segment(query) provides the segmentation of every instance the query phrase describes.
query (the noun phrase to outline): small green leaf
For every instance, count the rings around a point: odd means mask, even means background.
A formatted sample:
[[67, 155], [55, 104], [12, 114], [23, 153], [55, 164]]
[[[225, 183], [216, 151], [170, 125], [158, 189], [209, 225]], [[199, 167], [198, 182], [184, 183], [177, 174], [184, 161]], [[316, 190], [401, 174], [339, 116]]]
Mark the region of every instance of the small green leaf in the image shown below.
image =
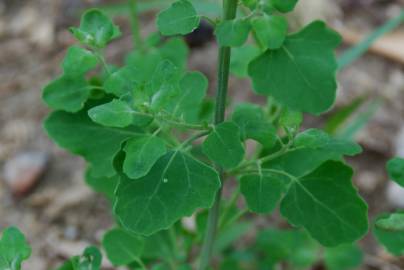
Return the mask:
[[288, 28], [288, 24], [286, 18], [279, 16], [269, 16], [265, 15], [263, 16], [254, 18], [251, 22], [252, 27], [255, 34], [263, 49], [279, 49], [282, 45], [286, 37]]
[[396, 256], [400, 256], [404, 255], [404, 230], [403, 226], [404, 220], [404, 213], [394, 213], [392, 214], [384, 214], [378, 217], [375, 223], [373, 231], [376, 238], [386, 249], [390, 253]]
[[357, 191], [353, 186], [351, 180], [353, 172], [351, 168], [340, 162], [327, 161], [312, 173], [302, 178], [292, 178], [292, 182], [286, 195], [281, 202], [281, 212], [283, 216], [287, 218], [290, 223], [296, 226], [303, 226], [310, 234], [315, 239], [325, 246], [330, 247], [346, 243], [351, 243], [359, 239], [366, 233], [368, 228], [367, 211], [367, 205], [359, 195]]
[[299, 0], [270, 0], [271, 5], [279, 11], [285, 13], [292, 11], [295, 7], [298, 1]]
[[185, 69], [187, 63], [189, 52], [188, 46], [182, 38], [172, 38], [168, 40], [159, 48], [159, 49], [162, 59], [166, 59], [170, 61], [180, 69]]
[[116, 202], [113, 210], [125, 228], [137, 234], [146, 235], [150, 235], [161, 230], [169, 228], [171, 226], [182, 217], [191, 215], [197, 208], [209, 208], [212, 206], [216, 193], [220, 186], [219, 176], [215, 170], [187, 155], [178, 151], [170, 151], [157, 161], [148, 174], [141, 178], [134, 180], [122, 175], [116, 194]]
[[297, 130], [300, 126], [303, 120], [303, 116], [302, 113], [285, 108], [282, 112], [280, 117], [279, 118], [279, 124], [284, 127], [289, 128], [291, 128]]
[[325, 264], [329, 270], [344, 270], [357, 269], [362, 263], [364, 255], [360, 248], [355, 244], [346, 244], [342, 245], [332, 248], [326, 248], [324, 255]]
[[90, 51], [80, 47], [76, 46], [70, 46], [62, 63], [62, 67], [65, 74], [74, 75], [82, 75], [89, 71], [97, 66], [98, 60], [95, 54]]
[[248, 76], [248, 64], [256, 57], [260, 54], [260, 50], [255, 46], [250, 44], [246, 44], [246, 45], [232, 49], [232, 53], [230, 63], [230, 70], [235, 76], [243, 78]]
[[9, 270], [20, 270], [22, 262], [30, 257], [31, 253], [31, 248], [27, 242], [24, 235], [15, 227], [9, 227], [4, 230], [2, 234], [2, 238], [0, 240], [0, 269]]
[[131, 95], [138, 86], [141, 80], [138, 75], [139, 73], [135, 67], [131, 66], [125, 66], [112, 73], [107, 79], [104, 84], [104, 87], [107, 93], [113, 94], [119, 97], [126, 95]]
[[120, 35], [120, 32], [118, 27], [114, 25], [112, 21], [104, 14], [99, 10], [95, 9], [91, 9], [84, 13], [81, 19], [80, 28], [71, 27], [71, 31], [78, 41], [79, 40], [82, 44], [92, 47], [97, 48], [101, 48], [105, 47], [108, 42]]
[[387, 162], [387, 170], [390, 178], [398, 184], [403, 187], [404, 187], [404, 159], [402, 158], [397, 157], [392, 159]]
[[93, 247], [95, 246], [91, 246], [86, 248], [81, 256], [75, 256], [71, 258], [56, 270], [100, 270], [101, 268], [102, 255], [98, 249], [99, 248]]
[[200, 18], [197, 13], [191, 2], [187, 0], [179, 0], [174, 2], [170, 7], [162, 11], [158, 15], [157, 22], [157, 26], [159, 30], [162, 34], [167, 36], [180, 34], [183, 35], [190, 33], [198, 27], [200, 22]]
[[128, 139], [135, 136], [141, 135], [137, 130], [131, 129], [117, 129], [104, 127], [94, 123], [88, 116], [86, 110], [76, 114], [72, 114], [60, 111], [55, 111], [45, 121], [45, 128], [49, 136], [60, 146], [67, 149], [73, 153], [83, 156], [93, 166], [93, 177], [111, 177], [116, 174], [112, 163], [114, 156], [118, 153], [121, 148], [121, 144]]
[[255, 140], [259, 142], [266, 147], [270, 148], [275, 144], [276, 140], [276, 129], [270, 122], [265, 119], [264, 113], [260, 106], [252, 104], [246, 103], [241, 103], [243, 104], [238, 104], [234, 111], [232, 116], [232, 120], [240, 127], [241, 140], [251, 139]]
[[243, 160], [244, 154], [244, 149], [241, 143], [240, 138], [240, 129], [235, 123], [231, 122], [225, 122], [216, 126], [210, 135], [207, 137], [202, 146], [202, 151], [213, 161], [219, 165], [226, 169], [230, 169], [235, 167]]
[[251, 27], [249, 21], [245, 19], [236, 19], [232, 20], [225, 20], [219, 23], [216, 28], [215, 32], [217, 39], [219, 45], [221, 46], [238, 47], [243, 45], [247, 39]]
[[242, 0], [243, 5], [251, 9], [255, 9], [257, 5], [258, 1], [259, 0]]
[[272, 96], [278, 101], [294, 110], [318, 114], [329, 109], [334, 102], [336, 94], [337, 83], [335, 78], [337, 67], [334, 52], [335, 48], [340, 44], [341, 38], [337, 33], [330, 29], [321, 21], [315, 21], [307, 26], [298, 33], [288, 36], [280, 49], [274, 50], [268, 50], [252, 61], [249, 66], [249, 74], [252, 79], [254, 89], [257, 93]]
[[156, 49], [151, 48], [145, 52], [134, 51], [127, 56], [124, 62], [129, 66], [133, 67], [136, 71], [136, 77], [139, 81], [143, 83], [145, 82], [149, 82], [152, 78], [157, 67], [163, 59], [160, 52]]
[[297, 135], [294, 141], [293, 147], [283, 155], [265, 164], [265, 167], [279, 169], [283, 170], [296, 177], [301, 177], [311, 172], [327, 160], [340, 160], [345, 155], [352, 156], [357, 154], [362, 151], [361, 147], [356, 143], [346, 140], [334, 138], [322, 131], [317, 129], [309, 129]]
[[134, 112], [127, 103], [120, 100], [115, 99], [111, 101], [111, 102], [94, 107], [89, 110], [88, 113], [89, 116], [94, 122], [104, 126], [111, 127], [119, 127], [121, 128], [129, 126], [132, 123], [133, 119], [132, 115]]
[[72, 76], [64, 75], [51, 82], [44, 88], [42, 97], [49, 107], [56, 110], [63, 110], [69, 112], [76, 112], [82, 109], [90, 94], [90, 86], [86, 80], [83, 76]]
[[283, 193], [286, 189], [288, 183], [288, 179], [282, 176], [275, 174], [268, 173], [262, 174], [250, 174], [242, 176], [240, 180], [240, 184], [241, 192], [244, 196], [247, 202], [248, 208], [252, 211], [258, 213], [268, 213], [272, 212], [275, 208]]
[[94, 191], [104, 194], [108, 199], [112, 200], [114, 197], [114, 192], [117, 186], [119, 179], [118, 175], [116, 175], [109, 177], [94, 177], [93, 174], [91, 167], [89, 167], [86, 172], [85, 177], [86, 184], [90, 186]]
[[146, 175], [150, 170], [159, 158], [163, 156], [167, 151], [164, 140], [158, 137], [149, 135], [143, 136], [131, 139], [127, 142], [124, 148], [126, 155], [125, 160], [123, 164], [123, 170], [126, 175], [131, 178], [137, 179]]
[[108, 231], [103, 237], [102, 244], [106, 252], [107, 256], [111, 263], [115, 266], [127, 265], [139, 259], [143, 250], [144, 242], [143, 238], [129, 233], [119, 228], [115, 228]]

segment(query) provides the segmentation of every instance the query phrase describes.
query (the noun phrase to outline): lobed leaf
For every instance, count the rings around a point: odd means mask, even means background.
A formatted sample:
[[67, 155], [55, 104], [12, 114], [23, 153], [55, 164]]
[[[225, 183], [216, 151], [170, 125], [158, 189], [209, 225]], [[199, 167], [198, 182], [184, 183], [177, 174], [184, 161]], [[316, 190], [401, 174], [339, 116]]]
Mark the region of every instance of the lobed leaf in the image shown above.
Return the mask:
[[126, 155], [123, 165], [123, 171], [128, 177], [133, 179], [137, 179], [146, 175], [150, 170], [159, 158], [163, 156], [167, 151], [164, 140], [158, 137], [150, 135], [146, 135], [138, 137], [128, 140], [124, 148]]
[[208, 208], [212, 206], [216, 193], [220, 186], [220, 181], [217, 172], [210, 167], [179, 151], [170, 151], [158, 160], [151, 169], [148, 174], [141, 178], [134, 180], [122, 174], [116, 193], [116, 200], [114, 208], [114, 212], [123, 226], [127, 229], [137, 234], [146, 235], [150, 235], [163, 229], [167, 229], [182, 217], [190, 215], [198, 208]]
[[179, 0], [174, 2], [170, 7], [162, 11], [158, 14], [157, 21], [157, 26], [159, 30], [162, 34], [167, 36], [180, 34], [183, 35], [190, 33], [198, 27], [200, 22], [200, 18], [197, 13], [192, 3], [187, 0]]
[[230, 72], [232, 72], [235, 76], [243, 78], [248, 76], [248, 64], [256, 57], [260, 54], [260, 50], [257, 47], [250, 44], [246, 44], [246, 45], [232, 49], [232, 53], [230, 61]]
[[20, 270], [22, 262], [30, 257], [31, 253], [31, 248], [27, 242], [24, 235], [20, 231], [17, 227], [9, 227], [4, 230], [2, 234], [2, 238], [0, 240], [0, 269], [9, 270]]
[[221, 46], [238, 47], [243, 45], [246, 41], [248, 37], [251, 26], [248, 20], [244, 19], [235, 19], [233, 20], [225, 20], [221, 22], [216, 26], [215, 33], [217, 40], [218, 44]]
[[64, 73], [69, 75], [76, 76], [82, 75], [86, 73], [97, 66], [98, 62], [97, 56], [92, 52], [86, 49], [76, 46], [71, 46], [68, 50], [66, 55], [63, 61], [62, 66]]
[[127, 103], [118, 99], [114, 99], [108, 103], [107, 103], [91, 108], [88, 112], [89, 117], [96, 123], [108, 127], [117, 127], [122, 128], [127, 127], [132, 124], [133, 120], [133, 114], [135, 113]]
[[85, 176], [85, 180], [86, 184], [90, 186], [94, 191], [104, 194], [108, 199], [113, 200], [114, 196], [114, 192], [118, 184], [119, 178], [118, 174], [110, 177], [94, 177], [93, 169], [90, 167], [86, 170]]
[[244, 154], [244, 149], [241, 143], [240, 138], [240, 130], [238, 126], [233, 122], [224, 122], [214, 127], [213, 131], [209, 135], [205, 140], [202, 145], [202, 151], [213, 161], [222, 167], [226, 169], [230, 169], [235, 167], [243, 160]]
[[315, 21], [307, 26], [298, 33], [288, 36], [280, 49], [266, 51], [251, 62], [249, 66], [249, 74], [253, 82], [254, 89], [257, 93], [272, 96], [278, 101], [294, 110], [318, 114], [327, 110], [331, 107], [335, 99], [337, 86], [335, 76], [337, 68], [334, 52], [335, 48], [340, 44], [341, 38], [336, 32], [326, 27], [325, 23], [319, 21]]
[[281, 16], [269, 16], [265, 15], [263, 16], [254, 18], [251, 21], [252, 28], [256, 36], [258, 41], [263, 49], [279, 49], [283, 44], [286, 37], [288, 28], [288, 24], [286, 18]]
[[292, 183], [281, 203], [281, 212], [283, 216], [287, 218], [290, 223], [296, 226], [303, 226], [310, 234], [315, 239], [325, 246], [334, 246], [345, 243], [351, 243], [360, 238], [366, 233], [368, 228], [367, 213], [367, 205], [358, 194], [356, 189], [352, 185], [351, 178], [353, 173], [351, 168], [340, 162], [327, 161], [312, 173], [301, 178], [292, 178]]

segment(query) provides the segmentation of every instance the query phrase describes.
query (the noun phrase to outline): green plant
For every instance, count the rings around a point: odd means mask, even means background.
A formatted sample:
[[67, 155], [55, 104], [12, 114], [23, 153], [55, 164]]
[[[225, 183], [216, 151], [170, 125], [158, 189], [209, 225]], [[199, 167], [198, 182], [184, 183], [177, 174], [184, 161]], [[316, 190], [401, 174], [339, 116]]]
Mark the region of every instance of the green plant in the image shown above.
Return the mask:
[[[356, 267], [362, 255], [354, 243], [368, 231], [367, 205], [351, 183], [353, 171], [343, 158], [361, 153], [361, 146], [348, 140], [337, 139], [318, 129], [300, 130], [303, 112], [318, 115], [331, 107], [335, 101], [337, 64], [334, 51], [341, 41], [340, 36], [322, 22], [315, 21], [296, 33], [287, 35], [288, 22], [282, 14], [292, 11], [298, 0], [242, 0], [224, 0], [222, 18], [209, 18], [198, 13], [189, 0], [179, 0], [158, 14], [157, 26], [161, 35], [175, 36], [165, 40], [155, 33], [144, 39], [140, 36], [136, 0], [130, 0], [135, 49], [126, 56], [124, 67], [109, 66], [103, 55], [103, 49], [121, 34], [119, 28], [101, 11], [93, 9], [84, 13], [79, 27], [70, 30], [81, 46], [70, 46], [62, 64], [63, 74], [44, 88], [43, 99], [53, 111], [45, 121], [45, 130], [56, 143], [89, 161], [85, 181], [97, 191], [104, 193], [112, 202], [117, 225], [105, 234], [102, 243], [109, 259], [116, 266], [126, 265], [131, 269], [207, 269], [214, 266], [221, 269], [272, 269], [286, 260], [293, 269], [309, 267], [322, 257], [330, 269], [346, 269]], [[218, 45], [218, 80], [214, 110], [207, 96], [208, 80], [201, 72], [187, 70], [188, 48], [179, 35], [188, 34], [197, 28], [202, 18], [208, 20], [215, 29]], [[255, 244], [239, 251], [230, 246], [251, 228], [252, 224], [241, 219], [249, 212], [270, 215], [278, 205], [282, 216], [294, 227], [303, 229], [287, 230], [268, 229], [260, 232]], [[250, 76], [255, 93], [268, 97], [267, 106], [245, 103], [235, 105], [227, 102], [229, 73], [242, 77]], [[100, 269], [101, 254], [92, 246], [81, 255], [71, 259], [58, 269]], [[230, 198], [222, 198], [222, 188], [227, 181], [236, 187]], [[190, 229], [183, 225], [182, 218], [191, 215], [195, 218], [196, 228]], [[246, 209], [239, 209], [237, 203], [240, 193], [245, 197]], [[18, 262], [28, 257], [29, 253], [20, 254], [16, 250], [13, 254]], [[246, 141], [253, 141], [253, 154], [246, 154]], [[6, 231], [3, 238], [7, 245], [12, 244]], [[226, 119], [226, 104], [233, 110]], [[251, 34], [255, 42], [246, 42]], [[246, 15], [238, 15], [238, 8]], [[325, 246], [324, 256], [319, 252]]]

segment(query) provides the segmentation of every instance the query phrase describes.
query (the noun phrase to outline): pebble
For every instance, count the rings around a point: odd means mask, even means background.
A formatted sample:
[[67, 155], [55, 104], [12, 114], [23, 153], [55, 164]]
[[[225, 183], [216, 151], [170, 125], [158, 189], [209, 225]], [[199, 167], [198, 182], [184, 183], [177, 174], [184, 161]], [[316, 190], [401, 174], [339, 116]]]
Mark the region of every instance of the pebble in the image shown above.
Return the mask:
[[32, 189], [37, 183], [39, 181], [45, 170], [48, 162], [48, 155], [42, 152], [26, 152], [18, 154], [7, 161], [6, 162], [3, 169], [3, 178], [5, 182], [15, 196], [21, 196], [25, 195], [32, 190]]

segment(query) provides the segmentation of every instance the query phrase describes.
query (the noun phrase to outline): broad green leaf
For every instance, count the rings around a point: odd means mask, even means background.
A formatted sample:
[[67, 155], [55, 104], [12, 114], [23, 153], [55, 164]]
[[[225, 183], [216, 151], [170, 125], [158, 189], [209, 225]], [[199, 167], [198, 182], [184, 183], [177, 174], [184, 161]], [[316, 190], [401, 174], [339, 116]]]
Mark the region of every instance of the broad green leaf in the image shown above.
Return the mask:
[[167, 151], [164, 140], [158, 137], [150, 135], [143, 135], [145, 136], [138, 137], [128, 140], [124, 148], [126, 155], [123, 165], [123, 172], [130, 178], [137, 179], [146, 175], [150, 170], [159, 158], [163, 156]]
[[163, 258], [166, 260], [171, 260], [175, 257], [174, 250], [175, 248], [172, 241], [171, 234], [170, 230], [162, 230], [148, 237], [144, 237], [144, 246], [142, 254], [142, 258], [151, 259], [159, 259]]
[[276, 140], [276, 129], [270, 122], [265, 119], [264, 113], [260, 106], [253, 104], [245, 103], [237, 105], [234, 111], [232, 116], [232, 120], [240, 127], [241, 140], [251, 139], [255, 140], [259, 142], [266, 147], [270, 148], [275, 144]]
[[27, 242], [24, 235], [15, 227], [9, 227], [4, 230], [2, 234], [2, 238], [0, 240], [0, 269], [5, 270], [20, 270], [22, 262], [30, 257], [31, 253], [31, 248]]
[[157, 161], [148, 174], [141, 178], [134, 180], [122, 175], [116, 194], [116, 202], [114, 208], [115, 213], [125, 228], [135, 233], [143, 235], [150, 235], [160, 230], [168, 228], [182, 217], [191, 215], [197, 208], [208, 208], [212, 206], [216, 193], [220, 186], [220, 182], [219, 177], [216, 171], [202, 163], [187, 155], [178, 151], [170, 151]]
[[142, 82], [149, 82], [152, 78], [157, 67], [162, 60], [161, 52], [156, 49], [151, 48], [146, 52], [134, 51], [127, 56], [125, 60], [126, 64], [136, 69], [136, 77]]
[[345, 140], [334, 138], [322, 131], [317, 129], [309, 129], [297, 135], [294, 141], [292, 148], [283, 155], [265, 164], [265, 167], [268, 167], [283, 170], [296, 177], [301, 177], [311, 172], [327, 160], [341, 160], [344, 155], [352, 156], [357, 154], [362, 151], [361, 147], [357, 144], [353, 142]]
[[174, 2], [170, 7], [162, 11], [158, 14], [157, 21], [157, 26], [159, 30], [162, 34], [167, 36], [180, 34], [183, 35], [187, 34], [191, 32], [198, 27], [200, 22], [200, 18], [197, 13], [191, 2], [187, 0], [179, 0]]
[[104, 87], [107, 93], [113, 94], [119, 97], [126, 95], [131, 95], [138, 86], [140, 84], [141, 78], [139, 78], [139, 74], [138, 69], [132, 66], [125, 66], [112, 73], [107, 79], [104, 84]]
[[374, 225], [380, 229], [392, 232], [400, 232], [404, 233], [404, 213], [393, 213], [386, 217], [378, 220]]
[[292, 11], [295, 7], [298, 1], [299, 0], [269, 0], [272, 6], [278, 10], [279, 11], [285, 13]]
[[89, 167], [86, 172], [85, 176], [85, 180], [87, 184], [88, 185], [95, 191], [104, 194], [108, 199], [112, 200], [114, 197], [114, 192], [118, 184], [119, 178], [118, 174], [110, 177], [94, 177], [93, 174], [91, 167]]
[[402, 158], [397, 157], [392, 159], [387, 162], [387, 170], [390, 178], [398, 184], [403, 187], [404, 187], [404, 159]]
[[78, 41], [79, 40], [82, 44], [97, 48], [101, 48], [105, 47], [108, 42], [120, 35], [120, 32], [118, 27], [114, 25], [112, 21], [104, 14], [99, 10], [95, 9], [91, 9], [86, 12], [82, 16], [79, 28], [72, 27], [71, 31]]
[[102, 255], [98, 249], [99, 248], [93, 247], [95, 246], [91, 246], [86, 248], [81, 256], [76, 256], [72, 257], [68, 260], [61, 266], [56, 270], [100, 270], [101, 268]]
[[263, 174], [256, 173], [258, 174], [250, 174], [242, 176], [240, 180], [240, 184], [241, 192], [245, 198], [247, 202], [248, 208], [252, 211], [258, 213], [269, 213], [273, 211], [277, 205], [282, 195], [285, 191], [288, 183], [288, 179], [282, 176], [275, 174], [267, 173]]
[[175, 102], [171, 103], [172, 108], [168, 108], [174, 117], [185, 120], [185, 122], [195, 122], [195, 119], [197, 119], [200, 108], [202, 104], [203, 99], [205, 98], [208, 86], [208, 80], [202, 73], [198, 72], [187, 72], [181, 79], [179, 83], [180, 92], [175, 98]]
[[355, 244], [346, 244], [342, 245], [332, 248], [325, 248], [324, 258], [325, 264], [329, 270], [342, 270], [357, 269], [362, 263], [364, 255], [360, 248]]
[[74, 75], [82, 75], [89, 71], [97, 66], [98, 60], [95, 54], [90, 51], [80, 47], [76, 46], [70, 46], [62, 63], [62, 67], [65, 74]]
[[259, 42], [263, 49], [279, 49], [282, 45], [286, 37], [288, 28], [288, 24], [286, 18], [281, 16], [269, 16], [265, 15], [263, 16], [254, 18], [251, 22], [252, 27]]
[[63, 110], [69, 112], [76, 112], [82, 109], [90, 94], [90, 90], [91, 88], [84, 77], [80, 75], [76, 76], [63, 75], [57, 79], [51, 82], [44, 88], [42, 97], [49, 107], [56, 110]]
[[244, 19], [236, 19], [232, 20], [225, 20], [219, 23], [216, 27], [215, 34], [217, 38], [218, 44], [221, 46], [238, 47], [244, 44], [248, 37], [251, 26], [248, 20]]
[[246, 44], [246, 45], [232, 49], [232, 53], [230, 63], [230, 70], [234, 75], [242, 78], [244, 77], [248, 77], [248, 65], [251, 61], [252, 60], [259, 55], [260, 51], [256, 46], [250, 44]]
[[166, 59], [169, 60], [180, 69], [184, 69], [186, 68], [189, 52], [188, 46], [187, 45], [182, 38], [171, 38], [162, 45], [159, 49], [162, 59]]
[[96, 123], [104, 126], [111, 127], [119, 127], [121, 128], [129, 126], [133, 121], [133, 114], [135, 113], [127, 103], [117, 99], [111, 100], [111, 102], [104, 104], [91, 108], [88, 112], [89, 117]]
[[295, 226], [302, 226], [309, 232], [311, 236], [325, 246], [330, 247], [346, 243], [351, 243], [359, 239], [366, 233], [368, 228], [367, 211], [367, 206], [352, 184], [351, 180], [353, 172], [351, 168], [340, 162], [328, 161], [321, 165], [320, 167], [310, 174], [301, 178], [291, 177], [292, 183], [281, 203], [281, 213], [289, 222]]
[[108, 231], [103, 237], [102, 244], [106, 252], [107, 256], [111, 263], [115, 266], [127, 265], [139, 259], [143, 250], [144, 242], [144, 238], [129, 233], [119, 228], [115, 228]]
[[226, 169], [230, 169], [235, 167], [243, 160], [244, 154], [244, 149], [241, 143], [240, 138], [240, 129], [235, 123], [231, 122], [224, 122], [214, 127], [213, 131], [208, 136], [203, 143], [202, 147], [202, 151], [213, 161], [222, 167]]
[[373, 228], [373, 232], [376, 238], [381, 245], [390, 253], [396, 256], [400, 256], [404, 255], [404, 230], [402, 230], [403, 214], [401, 213], [395, 213], [393, 214], [384, 214], [378, 217]]
[[257, 241], [256, 246], [259, 251], [264, 253], [265, 255], [263, 262], [264, 269], [277, 269], [268, 267], [273, 266], [279, 263], [286, 263], [291, 266], [291, 269], [309, 269], [317, 260], [319, 249], [319, 245], [304, 232], [299, 230], [266, 229], [260, 232], [256, 237]]
[[337, 68], [334, 52], [335, 48], [340, 44], [341, 38], [337, 33], [326, 27], [325, 23], [320, 21], [315, 21], [307, 26], [298, 33], [288, 36], [280, 49], [274, 50], [268, 50], [252, 61], [249, 66], [249, 74], [252, 79], [254, 89], [257, 93], [272, 96], [278, 101], [294, 110], [312, 113], [319, 114], [329, 109], [333, 104], [335, 99], [337, 86], [335, 77]]
[[58, 111], [52, 113], [45, 121], [45, 128], [49, 136], [60, 146], [67, 149], [73, 153], [83, 156], [93, 167], [93, 177], [103, 177], [101, 176], [111, 177], [116, 174], [112, 163], [114, 157], [119, 151], [123, 142], [130, 138], [141, 134], [133, 129], [118, 129], [101, 126], [92, 122], [85, 111], [75, 114]]

